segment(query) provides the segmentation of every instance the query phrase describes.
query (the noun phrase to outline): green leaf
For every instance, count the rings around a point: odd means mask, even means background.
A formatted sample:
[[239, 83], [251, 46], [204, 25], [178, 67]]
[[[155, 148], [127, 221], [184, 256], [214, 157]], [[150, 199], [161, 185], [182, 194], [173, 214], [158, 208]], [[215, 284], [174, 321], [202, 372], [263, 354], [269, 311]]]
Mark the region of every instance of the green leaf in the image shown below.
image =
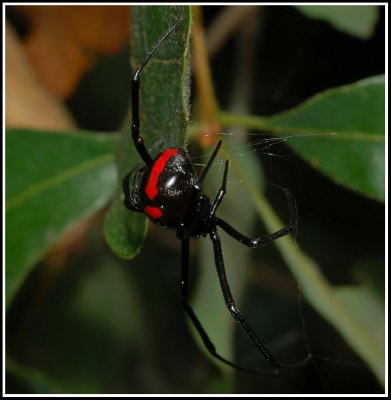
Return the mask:
[[[154, 157], [164, 148], [172, 146], [184, 146], [186, 130], [189, 114], [189, 39], [191, 19], [190, 8], [181, 6], [141, 6], [132, 8], [132, 36], [133, 40], [132, 53], [133, 72], [165, 32], [182, 16], [183, 20], [163, 43], [144, 68], [140, 76], [140, 115], [141, 135], [151, 156]], [[119, 191], [106, 218], [104, 231], [106, 239], [112, 249], [118, 256], [128, 259], [132, 258], [138, 253], [146, 234], [147, 219], [144, 215], [129, 211], [123, 206], [123, 195]], [[130, 110], [122, 131], [117, 151], [117, 161], [120, 179], [130, 171], [143, 165], [139, 156], [134, 147], [131, 136], [131, 115]]]
[[120, 257], [126, 259], [131, 259], [140, 251], [144, 238], [147, 232], [147, 220], [143, 214], [135, 212], [130, 212], [124, 205], [122, 198], [118, 195], [113, 202], [106, 216], [104, 226], [104, 233], [112, 250]]
[[376, 366], [375, 369], [378, 375], [384, 377], [385, 373], [385, 312], [384, 305], [372, 290], [364, 286], [342, 286], [335, 289], [335, 294], [344, 305], [355, 320], [357, 320], [362, 328], [368, 341], [367, 345], [362, 349], [362, 353], [365, 359], [369, 360], [370, 364]]
[[114, 139], [112, 135], [82, 132], [63, 133], [55, 132], [45, 132], [22, 129], [6, 131], [6, 298], [9, 303], [25, 278], [35, 265], [49, 250], [66, 230], [81, 219], [86, 218], [104, 205], [113, 194], [116, 173], [113, 160], [113, 151]]
[[379, 6], [357, 5], [345, 5], [347, 6], [335, 5], [324, 6], [322, 5], [299, 5], [295, 7], [305, 15], [311, 18], [322, 20], [328, 22], [335, 28], [343, 32], [362, 39], [367, 39], [371, 38], [374, 32], [379, 15]]
[[314, 167], [339, 184], [356, 191], [361, 194], [380, 201], [384, 201], [385, 193], [385, 93], [384, 76], [374, 76], [346, 86], [329, 89], [317, 95], [295, 108], [283, 113], [270, 117], [235, 116], [220, 112], [217, 116], [217, 120], [226, 124], [240, 124], [249, 128], [263, 130], [268, 130], [281, 136], [288, 135], [289, 140], [285, 143], [290, 145], [305, 159]]
[[338, 183], [369, 197], [379, 200], [384, 202], [385, 190], [385, 149], [384, 145], [385, 115], [384, 76], [376, 76], [348, 85], [328, 90], [315, 96], [300, 106], [280, 115], [274, 116], [270, 121], [272, 130], [285, 133], [292, 132], [299, 134], [311, 133], [303, 138], [292, 138], [288, 142], [297, 152], [315, 167]]
[[189, 41], [191, 16], [189, 7], [177, 6], [173, 7], [161, 6], [142, 6], [134, 7], [132, 12], [133, 20], [133, 42], [131, 62], [134, 71], [158, 40], [181, 16], [185, 20], [175, 29], [150, 60], [143, 70], [141, 77], [140, 102], [141, 114], [140, 118], [141, 128], [141, 135], [145, 140], [148, 148], [160, 141], [161, 149], [172, 146], [184, 146], [185, 136], [189, 114], [189, 96], [190, 92], [189, 71]]

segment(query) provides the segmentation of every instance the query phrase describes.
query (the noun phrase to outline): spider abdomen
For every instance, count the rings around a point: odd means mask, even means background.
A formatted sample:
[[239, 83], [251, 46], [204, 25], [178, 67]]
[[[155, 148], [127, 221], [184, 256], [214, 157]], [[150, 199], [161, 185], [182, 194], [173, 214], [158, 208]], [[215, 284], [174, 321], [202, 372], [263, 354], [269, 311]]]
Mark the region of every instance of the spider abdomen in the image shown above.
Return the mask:
[[185, 148], [173, 147], [165, 150], [156, 157], [151, 165], [144, 170], [139, 191], [139, 196], [141, 205], [145, 212], [154, 223], [160, 225], [174, 228], [179, 226], [187, 205], [190, 192], [197, 180], [196, 172]]

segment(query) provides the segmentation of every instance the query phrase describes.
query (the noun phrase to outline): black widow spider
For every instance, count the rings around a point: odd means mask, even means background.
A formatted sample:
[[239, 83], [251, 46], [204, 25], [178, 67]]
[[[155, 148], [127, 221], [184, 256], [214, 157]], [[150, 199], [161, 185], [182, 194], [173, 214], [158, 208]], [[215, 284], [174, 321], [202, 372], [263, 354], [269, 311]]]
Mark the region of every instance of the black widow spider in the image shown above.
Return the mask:
[[153, 159], [148, 152], [140, 135], [139, 100], [140, 77], [141, 71], [155, 52], [182, 20], [180, 18], [160, 39], [148, 53], [135, 72], [132, 79], [132, 138], [137, 151], [146, 166], [132, 171], [123, 178], [124, 204], [130, 210], [146, 214], [153, 223], [163, 227], [176, 229], [176, 234], [182, 243], [181, 293], [183, 308], [194, 325], [208, 351], [217, 359], [237, 369], [252, 372], [258, 371], [239, 366], [219, 355], [216, 351], [215, 347], [188, 302], [189, 239], [209, 236], [213, 244], [215, 264], [225, 303], [232, 317], [237, 320], [268, 362], [276, 367], [296, 367], [305, 363], [309, 357], [295, 365], [285, 365], [277, 362], [261, 342], [236, 306], [230, 289], [225, 270], [221, 244], [217, 231], [217, 225], [239, 242], [252, 248], [265, 246], [276, 239], [294, 231], [296, 216], [293, 197], [288, 191], [284, 189], [289, 203], [290, 223], [275, 233], [254, 239], [248, 238], [217, 216], [216, 212], [226, 193], [226, 187], [229, 164], [228, 160], [225, 161], [225, 167], [221, 186], [213, 202], [201, 191], [203, 181], [221, 146], [220, 140], [199, 177], [185, 147], [168, 147]]

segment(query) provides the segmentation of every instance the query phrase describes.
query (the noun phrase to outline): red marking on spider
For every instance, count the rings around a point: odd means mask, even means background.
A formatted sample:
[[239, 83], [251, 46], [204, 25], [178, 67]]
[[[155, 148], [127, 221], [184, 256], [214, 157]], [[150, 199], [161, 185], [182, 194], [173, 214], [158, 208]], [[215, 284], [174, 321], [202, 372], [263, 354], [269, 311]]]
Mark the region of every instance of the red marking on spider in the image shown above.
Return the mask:
[[159, 177], [167, 162], [171, 157], [179, 152], [177, 149], [173, 148], [165, 150], [155, 162], [150, 174], [148, 182], [145, 188], [145, 192], [150, 200], [153, 200], [158, 193], [157, 185]]
[[146, 206], [145, 209], [145, 211], [151, 218], [156, 219], [160, 218], [162, 215], [162, 211], [157, 207], [150, 206]]

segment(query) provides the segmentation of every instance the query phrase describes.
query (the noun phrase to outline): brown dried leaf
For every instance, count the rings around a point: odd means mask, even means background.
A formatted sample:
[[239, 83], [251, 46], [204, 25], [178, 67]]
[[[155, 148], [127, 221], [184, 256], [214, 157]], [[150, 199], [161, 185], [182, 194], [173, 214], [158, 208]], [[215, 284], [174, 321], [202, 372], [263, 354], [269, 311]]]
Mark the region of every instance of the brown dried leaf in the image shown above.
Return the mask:
[[5, 37], [6, 41], [6, 105], [5, 109], [6, 115], [6, 126], [35, 128], [46, 129], [66, 129], [74, 127], [74, 121], [62, 103], [47, 89], [42, 84], [36, 77], [35, 71], [26, 55], [22, 44], [18, 38], [11, 25], [7, 24]]
[[25, 40], [26, 50], [42, 82], [53, 92], [64, 99], [72, 94], [80, 79], [86, 71], [94, 66], [98, 54], [112, 54], [117, 52], [128, 42], [130, 16], [129, 15], [129, 7], [123, 6], [20, 6], [14, 8], [25, 16], [29, 21], [31, 29]]

